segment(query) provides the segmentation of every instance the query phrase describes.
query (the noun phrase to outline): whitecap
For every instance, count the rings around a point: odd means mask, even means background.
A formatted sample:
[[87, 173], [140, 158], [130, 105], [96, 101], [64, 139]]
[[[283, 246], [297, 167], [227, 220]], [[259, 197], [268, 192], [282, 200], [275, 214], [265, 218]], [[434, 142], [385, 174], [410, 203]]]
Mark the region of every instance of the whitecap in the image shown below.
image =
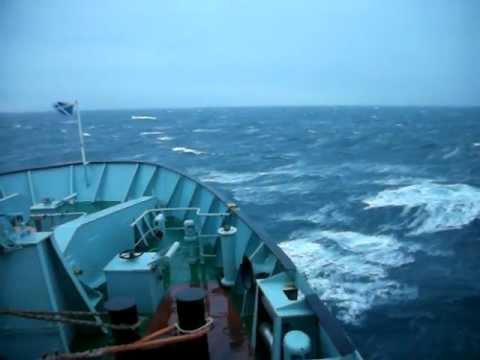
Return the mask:
[[164, 133], [161, 131], [151, 131], [147, 132], [141, 132], [140, 134], [141, 136], [154, 135], [161, 135]]
[[254, 134], [260, 131], [260, 129], [252, 126], [248, 126], [244, 132], [244, 134]]
[[280, 221], [306, 221], [310, 222], [314, 224], [329, 225], [334, 224], [348, 224], [352, 222], [353, 218], [341, 212], [333, 203], [329, 203], [315, 211], [310, 213], [287, 213], [280, 216]]
[[203, 128], [200, 128], [192, 130], [192, 132], [197, 133], [216, 133], [221, 131], [221, 129], [209, 129]]
[[210, 171], [204, 171], [200, 170], [198, 176], [202, 181], [209, 182], [214, 182], [224, 184], [237, 184], [249, 182], [262, 177], [282, 175], [292, 177], [298, 177], [304, 174], [298, 169], [300, 165], [294, 164], [288, 164], [290, 165], [279, 166], [268, 171], [250, 172], [239, 172], [217, 171], [216, 170]]
[[281, 248], [290, 256], [300, 271], [304, 272], [313, 288], [326, 303], [335, 306], [338, 310], [338, 317], [347, 322], [357, 324], [361, 321], [363, 313], [375, 306], [381, 304], [412, 299], [417, 296], [417, 289], [388, 278], [388, 270], [410, 263], [414, 260], [403, 246], [393, 237], [383, 235], [375, 236], [345, 231], [329, 231], [315, 230], [308, 232], [296, 232], [291, 235], [289, 241], [280, 243]]
[[200, 176], [200, 180], [204, 182], [213, 182], [225, 184], [238, 184], [248, 182], [253, 180], [265, 174], [261, 172], [245, 172], [241, 173], [237, 172], [229, 172], [211, 171], [206, 174], [202, 176]]
[[311, 182], [300, 181], [296, 182], [288, 181], [290, 182], [279, 184], [260, 185], [250, 186], [245, 186], [234, 188], [233, 192], [235, 199], [241, 202], [259, 204], [265, 205], [277, 203], [284, 196], [296, 196], [307, 195], [311, 193], [316, 184], [315, 182]]
[[173, 140], [173, 137], [167, 136], [160, 136], [162, 137], [157, 137], [157, 140], [162, 141], [169, 141]]
[[[404, 215], [408, 215], [413, 218], [408, 225], [411, 230], [410, 234], [415, 235], [426, 233], [431, 233], [453, 229], [459, 229], [475, 220], [480, 214], [480, 189], [464, 184], [440, 184], [429, 182], [422, 183], [403, 187], [395, 189], [388, 189], [380, 192], [375, 196], [362, 200], [367, 205], [366, 209], [388, 207], [404, 207]], [[413, 215], [410, 211], [416, 209]]]
[[480, 146], [480, 142], [474, 142], [472, 145], [475, 147], [479, 147]]
[[171, 149], [173, 150], [171, 151], [184, 153], [198, 155], [205, 154], [205, 152], [189, 148], [185, 147], [175, 147]]
[[67, 130], [65, 129], [61, 129], [59, 130], [63, 133], [67, 133]]
[[455, 149], [445, 154], [442, 158], [446, 160], [452, 158], [456, 156], [460, 153], [460, 149], [461, 148], [457, 147]]
[[86, 132], [85, 133], [84, 131], [83, 136], [88, 137], [92, 136], [91, 135], [90, 133]]
[[[195, 175], [205, 182], [215, 182], [229, 186], [237, 200], [250, 203], [254, 203], [271, 204], [277, 202], [281, 195], [302, 195], [309, 194], [318, 184], [314, 180], [305, 181], [300, 179], [305, 173], [299, 170], [299, 165], [295, 163], [277, 167], [267, 171], [253, 172], [241, 172], [211, 171], [199, 170]], [[260, 179], [262, 183], [252, 184], [247, 183]], [[282, 182], [276, 183], [277, 179]]]
[[394, 186], [411, 185], [416, 183], [425, 182], [425, 183], [429, 182], [433, 182], [435, 180], [425, 178], [417, 177], [400, 176], [398, 177], [389, 177], [382, 179], [372, 181], [368, 181], [368, 183], [372, 183], [380, 185], [389, 186]]

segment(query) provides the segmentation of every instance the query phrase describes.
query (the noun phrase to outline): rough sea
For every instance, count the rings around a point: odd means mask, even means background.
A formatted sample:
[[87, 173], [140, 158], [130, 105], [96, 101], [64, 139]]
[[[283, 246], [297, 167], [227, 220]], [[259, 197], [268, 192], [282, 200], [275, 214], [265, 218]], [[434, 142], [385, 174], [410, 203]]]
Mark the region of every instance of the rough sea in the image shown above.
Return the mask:
[[[82, 113], [88, 160], [124, 159], [152, 161], [178, 168], [217, 188], [234, 201], [275, 239], [307, 276], [320, 296], [343, 324], [347, 332], [366, 359], [480, 359], [480, 179], [480, 108], [314, 107], [226, 108], [167, 110], [88, 111]], [[0, 171], [80, 160], [79, 143], [76, 122], [53, 112], [0, 114]], [[155, 115], [158, 120], [131, 120], [132, 115]]]

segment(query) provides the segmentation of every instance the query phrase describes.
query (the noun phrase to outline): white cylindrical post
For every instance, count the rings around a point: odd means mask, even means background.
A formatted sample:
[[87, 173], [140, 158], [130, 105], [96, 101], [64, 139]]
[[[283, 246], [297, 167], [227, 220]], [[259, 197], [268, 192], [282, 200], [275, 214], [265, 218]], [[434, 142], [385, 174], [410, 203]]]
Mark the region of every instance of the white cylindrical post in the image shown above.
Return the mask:
[[296, 330], [292, 330], [287, 333], [284, 337], [283, 342], [284, 358], [287, 360], [298, 359], [307, 359], [311, 358], [310, 353], [312, 347], [310, 337], [305, 333], [301, 331]]
[[189, 264], [194, 264], [198, 261], [199, 255], [199, 250], [198, 235], [195, 226], [194, 221], [190, 219], [184, 220], [184, 241], [187, 253], [187, 257]]
[[224, 277], [221, 280], [222, 285], [226, 287], [230, 287], [234, 285], [236, 278], [235, 255], [235, 247], [234, 236], [238, 230], [234, 226], [230, 226], [226, 229], [225, 227], [220, 227], [218, 230], [218, 234], [220, 235], [223, 266]]
[[84, 142], [84, 138], [82, 124], [81, 118], [78, 101], [75, 101], [75, 108], [77, 120], [79, 134], [80, 142], [81, 154], [83, 166], [87, 164], [85, 151]]

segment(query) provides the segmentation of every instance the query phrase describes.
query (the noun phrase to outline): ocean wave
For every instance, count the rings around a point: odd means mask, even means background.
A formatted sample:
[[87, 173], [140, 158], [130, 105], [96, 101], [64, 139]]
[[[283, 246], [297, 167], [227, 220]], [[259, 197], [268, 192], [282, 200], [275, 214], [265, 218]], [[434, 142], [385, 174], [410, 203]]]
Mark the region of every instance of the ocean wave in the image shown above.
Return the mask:
[[164, 133], [161, 131], [150, 131], [146, 132], [141, 132], [140, 134], [141, 136], [156, 135], [161, 135]]
[[278, 202], [282, 199], [282, 196], [290, 195], [305, 195], [311, 192], [316, 183], [312, 182], [302, 182], [304, 181], [294, 182], [291, 181], [287, 183], [263, 185], [247, 186], [237, 187], [232, 189], [235, 199], [241, 202], [266, 205], [269, 204], [274, 204]]
[[[238, 172], [218, 171], [210, 172], [206, 170], [199, 170], [197, 176], [204, 181], [209, 181], [227, 184], [238, 184], [244, 182], [248, 182], [258, 178], [276, 177], [281, 176], [285, 184], [287, 182], [285, 176], [290, 181], [305, 177], [318, 177], [322, 178], [349, 174], [353, 172], [369, 173], [373, 173], [385, 176], [386, 175], [395, 174], [406, 178], [406, 174], [412, 174], [412, 170], [409, 166], [387, 164], [365, 163], [361, 164], [355, 163], [346, 163], [339, 165], [315, 167], [310, 165], [302, 160], [296, 160], [293, 162], [267, 170], [256, 172]], [[298, 158], [300, 153], [294, 152], [282, 154], [285, 158]], [[395, 180], [391, 180], [393, 185]]]
[[389, 177], [382, 179], [367, 182], [386, 186], [396, 186], [409, 185], [421, 183], [426, 183], [433, 182], [436, 180], [418, 177], [401, 176], [397, 177]]
[[456, 156], [460, 153], [460, 149], [461, 148], [457, 147], [456, 148], [450, 151], [443, 155], [442, 159], [444, 159], [444, 160], [452, 158]]
[[223, 130], [215, 128], [213, 129], [202, 128], [198, 128], [193, 130], [192, 131], [192, 132], [197, 133], [215, 133], [220, 132]]
[[281, 216], [280, 216], [279, 220], [284, 221], [306, 221], [310, 222], [314, 224], [329, 225], [336, 224], [348, 224], [352, 222], [353, 218], [345, 214], [338, 209], [333, 203], [330, 203], [311, 213], [305, 213], [301, 214], [295, 213], [287, 213]]
[[185, 147], [175, 147], [171, 149], [173, 150], [171, 151], [184, 153], [198, 155], [205, 154], [205, 152], [189, 148]]
[[357, 324], [361, 322], [362, 314], [376, 305], [415, 298], [417, 294], [417, 289], [388, 278], [388, 270], [413, 262], [413, 259], [406, 249], [394, 237], [382, 235], [374, 236], [345, 231], [329, 231], [315, 230], [308, 232], [296, 232], [291, 235], [289, 241], [280, 243], [281, 247], [292, 259], [300, 271], [304, 272], [312, 286], [323, 300], [337, 308], [339, 317], [346, 322]]
[[410, 235], [416, 235], [461, 228], [475, 220], [480, 214], [480, 189], [464, 184], [452, 184], [448, 185], [426, 182], [423, 183], [407, 186], [396, 189], [389, 189], [381, 191], [375, 196], [362, 200], [367, 205], [366, 209], [388, 207], [404, 207], [403, 216], [411, 215], [414, 219], [407, 225], [411, 230]]
[[258, 172], [245, 172], [241, 173], [235, 172], [223, 172], [214, 170], [209, 172], [206, 174], [199, 177], [201, 181], [206, 182], [213, 182], [225, 184], [236, 184], [245, 183], [256, 179], [259, 177], [264, 175], [266, 173]]
[[244, 132], [242, 133], [247, 134], [254, 134], [261, 131], [260, 130], [260, 129], [256, 127], [252, 126], [248, 126]]
[[207, 182], [213, 182], [223, 184], [236, 184], [247, 183], [262, 177], [273, 177], [281, 175], [288, 176], [291, 178], [295, 178], [303, 175], [303, 172], [299, 170], [299, 166], [296, 164], [288, 164], [290, 165], [280, 166], [267, 171], [249, 172], [235, 172], [212, 170], [210, 171], [206, 169], [198, 169], [195, 175], [201, 180]]

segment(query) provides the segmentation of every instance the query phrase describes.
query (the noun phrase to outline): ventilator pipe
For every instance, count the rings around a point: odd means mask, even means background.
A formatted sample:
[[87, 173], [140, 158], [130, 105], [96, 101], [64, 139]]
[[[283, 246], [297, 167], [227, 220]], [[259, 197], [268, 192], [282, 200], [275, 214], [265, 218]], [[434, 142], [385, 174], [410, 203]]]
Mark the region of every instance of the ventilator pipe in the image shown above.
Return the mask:
[[233, 226], [229, 226], [228, 230], [221, 226], [218, 230], [218, 234], [220, 235], [223, 267], [224, 276], [221, 280], [221, 284], [226, 287], [230, 287], [234, 285], [236, 277], [235, 254], [235, 247], [234, 236], [238, 230]]
[[189, 263], [192, 264], [197, 262], [199, 257], [199, 245], [197, 231], [196, 232], [194, 221], [189, 219], [184, 221], [184, 240], [187, 253], [187, 258]]

